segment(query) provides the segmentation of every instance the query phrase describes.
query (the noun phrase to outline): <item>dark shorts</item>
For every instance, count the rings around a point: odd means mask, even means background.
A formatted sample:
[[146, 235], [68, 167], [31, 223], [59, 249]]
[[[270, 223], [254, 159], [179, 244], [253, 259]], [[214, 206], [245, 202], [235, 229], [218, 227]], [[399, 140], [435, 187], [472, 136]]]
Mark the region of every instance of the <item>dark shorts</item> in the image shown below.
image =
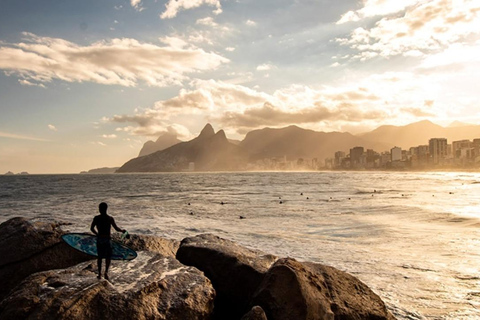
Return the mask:
[[99, 258], [110, 258], [112, 254], [112, 248], [110, 239], [106, 238], [97, 238], [97, 253]]

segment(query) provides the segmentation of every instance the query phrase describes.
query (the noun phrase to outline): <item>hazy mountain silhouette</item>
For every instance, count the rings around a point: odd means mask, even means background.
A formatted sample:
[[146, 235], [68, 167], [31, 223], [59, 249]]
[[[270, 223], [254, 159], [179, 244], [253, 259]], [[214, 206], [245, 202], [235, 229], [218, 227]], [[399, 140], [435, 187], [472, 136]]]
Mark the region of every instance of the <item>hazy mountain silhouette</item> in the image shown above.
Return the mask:
[[382, 126], [370, 132], [357, 135], [337, 132], [319, 132], [300, 128], [294, 125], [283, 128], [267, 128], [251, 131], [245, 137], [238, 145], [232, 143], [227, 139], [222, 129], [216, 133], [211, 125], [207, 124], [197, 138], [187, 142], [181, 142], [163, 150], [144, 156], [133, 159], [124, 164], [117, 172], [156, 172], [183, 171], [189, 167], [189, 163], [194, 162], [196, 171], [208, 171], [243, 170], [248, 162], [263, 159], [287, 157], [289, 161], [296, 160], [300, 158], [309, 159], [317, 158], [321, 164], [326, 158], [332, 158], [337, 150], [348, 153], [351, 148], [359, 146], [379, 152], [388, 151], [395, 146], [406, 149], [420, 145], [427, 145], [430, 138], [447, 138], [449, 143], [456, 140], [480, 138], [480, 125], [462, 125], [458, 123], [453, 127], [443, 127], [428, 121], [422, 121], [404, 126]]
[[216, 133], [211, 125], [207, 124], [201, 132], [199, 136], [194, 139], [187, 142], [181, 142], [164, 150], [130, 160], [117, 170], [117, 172], [158, 172], [181, 171], [188, 169], [190, 163], [195, 162], [195, 171], [213, 171], [238, 170], [243, 169], [247, 161], [247, 154], [242, 148], [229, 142], [227, 139], [223, 130], [221, 130]]
[[303, 129], [296, 126], [291, 126], [279, 129], [266, 128], [249, 132], [239, 145], [249, 152], [251, 160], [276, 157], [282, 157], [286, 156], [288, 160], [294, 160], [300, 158], [315, 158], [323, 162], [325, 158], [332, 157], [336, 151], [344, 151], [348, 152], [350, 148], [357, 146], [363, 146], [364, 148], [383, 149], [387, 148], [387, 145], [366, 140], [348, 133], [332, 132], [326, 133]]
[[147, 141], [143, 146], [139, 154], [139, 157], [147, 155], [155, 152], [160, 151], [179, 143], [183, 141], [178, 139], [176, 134], [167, 132], [162, 134], [161, 134], [155, 142], [151, 141]]
[[472, 124], [462, 122], [458, 121], [453, 121], [452, 123], [447, 126], [450, 127], [459, 127], [472, 126]]
[[359, 134], [358, 136], [369, 141], [386, 144], [391, 147], [396, 146], [406, 149], [420, 145], [427, 145], [430, 138], [447, 138], [448, 143], [458, 140], [480, 138], [480, 125], [470, 125], [449, 127], [445, 128], [430, 121], [425, 120], [404, 126], [382, 126], [368, 133]]

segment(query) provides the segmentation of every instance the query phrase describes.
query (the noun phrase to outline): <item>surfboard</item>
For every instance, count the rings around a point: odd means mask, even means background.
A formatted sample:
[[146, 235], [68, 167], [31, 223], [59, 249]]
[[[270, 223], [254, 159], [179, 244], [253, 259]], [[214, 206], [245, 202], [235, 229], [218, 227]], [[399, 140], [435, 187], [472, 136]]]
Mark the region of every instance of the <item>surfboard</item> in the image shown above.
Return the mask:
[[[97, 251], [97, 237], [93, 235], [89, 234], [77, 233], [69, 233], [61, 236], [63, 241], [75, 249], [84, 253], [94, 256], [98, 256]], [[112, 249], [112, 253], [111, 260], [132, 260], [137, 257], [137, 253], [132, 249], [116, 241], [111, 240]]]

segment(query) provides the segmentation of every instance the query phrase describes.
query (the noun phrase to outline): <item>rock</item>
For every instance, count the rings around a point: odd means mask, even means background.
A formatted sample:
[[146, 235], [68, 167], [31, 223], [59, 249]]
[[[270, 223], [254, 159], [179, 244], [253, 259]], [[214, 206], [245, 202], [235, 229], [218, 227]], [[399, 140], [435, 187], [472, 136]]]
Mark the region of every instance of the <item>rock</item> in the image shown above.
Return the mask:
[[263, 309], [259, 306], [254, 306], [250, 311], [241, 318], [241, 320], [268, 320]]
[[8, 294], [11, 289], [32, 273], [53, 269], [64, 268], [92, 259], [92, 257], [74, 250], [62, 241], [60, 237], [64, 232], [60, 228], [59, 223], [32, 223], [23, 218], [13, 218], [1, 224], [0, 225], [0, 258], [0, 277], [2, 284], [0, 287], [0, 301]]
[[255, 291], [263, 279], [265, 273], [276, 259], [276, 257], [242, 247], [234, 242], [220, 238], [210, 234], [204, 234], [182, 240], [176, 256], [178, 260], [184, 264], [194, 266], [204, 272], [206, 276], [210, 279], [217, 293], [214, 315], [215, 319], [240, 319], [248, 310], [249, 301]]
[[[125, 239], [121, 241], [123, 243], [127, 246], [137, 251], [148, 251], [158, 253], [164, 255], [164, 256], [175, 257], [175, 256], [180, 244], [179, 241], [158, 237], [153, 236], [132, 234], [129, 239]], [[121, 235], [117, 233], [113, 235], [113, 239], [120, 240]]]
[[215, 293], [210, 281], [196, 268], [184, 266], [173, 258], [142, 251], [135, 260], [128, 262], [113, 261], [110, 273], [110, 281], [96, 279], [95, 263], [86, 262], [70, 268], [37, 273], [30, 276], [17, 286], [7, 298], [0, 303], [0, 318], [4, 320], [15, 319], [67, 319], [71, 320], [104, 319], [143, 319], [196, 320], [209, 319], [212, 312]]
[[387, 311], [386, 307], [382, 300], [366, 285], [353, 276], [332, 267], [310, 263], [302, 263], [290, 258], [279, 259], [270, 269], [252, 300], [252, 304], [261, 306], [269, 319], [282, 320], [296, 319], [327, 320], [339, 319], [346, 320], [358, 320], [362, 319], [389, 320], [395, 319], [391, 313]]

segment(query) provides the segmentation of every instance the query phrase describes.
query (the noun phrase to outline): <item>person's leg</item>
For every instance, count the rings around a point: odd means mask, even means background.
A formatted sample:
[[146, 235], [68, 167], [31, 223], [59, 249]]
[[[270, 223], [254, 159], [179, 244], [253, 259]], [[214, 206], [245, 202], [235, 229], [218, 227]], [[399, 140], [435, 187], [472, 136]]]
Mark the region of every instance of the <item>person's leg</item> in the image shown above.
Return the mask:
[[105, 279], [109, 280], [108, 273], [108, 272], [110, 266], [111, 260], [110, 258], [106, 258], [106, 264], [105, 273], [104, 275]]
[[101, 279], [101, 273], [102, 263], [102, 259], [99, 257], [97, 260], [98, 274], [97, 278], [100, 279]]

